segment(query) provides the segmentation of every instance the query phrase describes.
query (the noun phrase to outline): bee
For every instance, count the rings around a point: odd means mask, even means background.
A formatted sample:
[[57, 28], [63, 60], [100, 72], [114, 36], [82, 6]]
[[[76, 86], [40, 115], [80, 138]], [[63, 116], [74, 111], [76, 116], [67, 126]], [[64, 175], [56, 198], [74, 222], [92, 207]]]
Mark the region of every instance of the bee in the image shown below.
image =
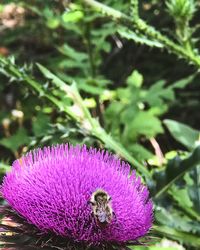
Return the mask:
[[113, 216], [113, 211], [111, 203], [111, 198], [108, 194], [107, 192], [102, 189], [97, 189], [96, 191], [92, 193], [89, 203], [91, 204], [92, 208], [92, 213], [94, 216], [98, 225], [102, 227], [106, 226], [107, 224], [111, 223]]

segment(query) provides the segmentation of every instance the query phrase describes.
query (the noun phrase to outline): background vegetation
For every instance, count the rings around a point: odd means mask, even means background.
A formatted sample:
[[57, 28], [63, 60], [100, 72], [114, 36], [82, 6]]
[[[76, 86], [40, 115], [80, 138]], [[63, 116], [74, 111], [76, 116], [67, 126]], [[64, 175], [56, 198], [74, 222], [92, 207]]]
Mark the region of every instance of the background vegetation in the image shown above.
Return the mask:
[[127, 161], [137, 170], [149, 187], [155, 206], [155, 225], [151, 233], [158, 238], [147, 249], [200, 249], [200, 125], [200, 101], [199, 71], [200, 67], [199, 43], [200, 3], [194, 0], [170, 0], [164, 1], [154, 0], [144, 1], [106, 0], [98, 2], [92, 0], [72, 1], [59, 0], [55, 1], [29, 0], [31, 1], [1, 1], [0, 6], [0, 159], [0, 179], [8, 171], [13, 160], [32, 148], [59, 143], [85, 144], [108, 149]]

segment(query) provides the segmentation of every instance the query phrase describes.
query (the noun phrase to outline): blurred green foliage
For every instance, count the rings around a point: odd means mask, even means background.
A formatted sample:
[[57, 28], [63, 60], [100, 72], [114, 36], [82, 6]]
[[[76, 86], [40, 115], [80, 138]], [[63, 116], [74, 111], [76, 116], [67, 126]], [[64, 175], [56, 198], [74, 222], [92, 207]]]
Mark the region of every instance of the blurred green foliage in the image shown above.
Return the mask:
[[[1, 179], [14, 159], [31, 149], [57, 143], [76, 143], [108, 149], [132, 164], [143, 177], [149, 187], [155, 206], [155, 226], [152, 231], [153, 235], [158, 237], [155, 243], [146, 249], [200, 249], [200, 145], [199, 108], [200, 104], [199, 77], [200, 60], [199, 51], [199, 3], [193, 0], [143, 1], [123, 1], [105, 0], [100, 3], [92, 0], [78, 1], [0, 1], [0, 108], [0, 175]], [[168, 238], [168, 245], [163, 244], [164, 238]], [[139, 250], [144, 247], [133, 247]]]

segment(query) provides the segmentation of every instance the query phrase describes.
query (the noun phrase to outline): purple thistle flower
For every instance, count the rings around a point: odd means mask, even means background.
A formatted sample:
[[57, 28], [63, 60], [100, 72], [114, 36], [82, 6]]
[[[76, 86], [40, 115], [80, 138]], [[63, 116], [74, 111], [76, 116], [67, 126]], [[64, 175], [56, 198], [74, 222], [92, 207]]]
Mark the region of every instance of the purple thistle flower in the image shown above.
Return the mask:
[[[65, 237], [77, 243], [83, 243], [91, 245], [116, 244], [126, 244], [127, 242], [134, 241], [148, 233], [152, 225], [152, 219], [153, 215], [152, 202], [149, 198], [149, 193], [146, 187], [141, 183], [141, 179], [135, 175], [135, 171], [130, 172], [130, 166], [126, 163], [119, 160], [115, 157], [106, 152], [79, 146], [60, 145], [55, 147], [48, 147], [31, 152], [20, 159], [16, 160], [13, 164], [12, 170], [5, 176], [1, 190], [3, 196], [14, 210], [31, 224], [35, 225], [40, 231], [47, 233], [52, 232], [57, 235]], [[113, 215], [111, 221], [103, 226], [99, 225], [93, 212], [93, 208], [90, 203], [92, 195], [98, 190], [102, 190], [106, 192], [112, 200], [108, 203], [112, 210]]]

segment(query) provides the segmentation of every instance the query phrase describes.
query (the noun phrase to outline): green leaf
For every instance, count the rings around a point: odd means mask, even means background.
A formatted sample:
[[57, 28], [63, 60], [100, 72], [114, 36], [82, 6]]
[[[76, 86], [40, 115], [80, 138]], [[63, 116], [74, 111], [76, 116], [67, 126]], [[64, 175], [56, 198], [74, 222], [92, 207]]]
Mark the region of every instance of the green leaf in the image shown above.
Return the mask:
[[159, 81], [153, 84], [149, 89], [146, 94], [144, 98], [147, 103], [149, 103], [150, 106], [156, 106], [160, 108], [164, 105], [164, 100], [166, 100], [170, 101], [174, 100], [174, 93], [172, 89], [166, 87], [166, 81], [162, 80], [159, 80]]
[[[198, 208], [196, 213], [195, 209], [195, 204], [196, 204], [189, 194], [191, 191], [191, 187], [194, 189], [194, 186], [189, 186], [190, 187], [186, 186], [185, 188], [179, 188], [175, 185], [172, 185], [172, 186], [169, 191], [169, 193], [177, 203], [182, 210], [188, 212], [186, 213], [200, 222], [200, 214], [197, 212], [200, 211], [200, 205]], [[198, 192], [198, 188], [200, 193], [200, 187], [197, 187], [195, 191], [195, 202], [200, 197], [197, 192]], [[200, 204], [200, 200], [198, 200], [198, 204]]]
[[79, 89], [83, 90], [84, 92], [89, 93], [95, 95], [99, 95], [103, 93], [104, 89], [102, 87], [98, 86], [93, 86], [87, 83], [87, 81], [83, 82], [82, 81], [79, 85]]
[[189, 245], [200, 248], [200, 239], [198, 235], [196, 235], [189, 233], [183, 232], [179, 230], [177, 230], [167, 226], [160, 226], [156, 228], [153, 231], [157, 233], [173, 239], [186, 244]]
[[[130, 249], [135, 250], [179, 250], [176, 246], [172, 247], [171, 246], [169, 247], [165, 246], [161, 247], [163, 246], [146, 246], [148, 247], [144, 246], [146, 247], [142, 246], [132, 246], [134, 247], [130, 247]], [[180, 250], [182, 250], [181, 248]]]
[[164, 121], [165, 126], [166, 125], [169, 130], [171, 134], [175, 139], [186, 147], [190, 150], [195, 148], [196, 145], [195, 145], [198, 140], [199, 140], [200, 132], [186, 125], [176, 121], [167, 119], [165, 120]]
[[157, 177], [157, 179], [160, 179], [159, 176], [162, 176], [162, 182], [160, 183], [161, 185], [157, 190], [157, 195], [156, 193], [155, 198], [157, 198], [159, 197], [168, 190], [171, 185], [173, 184], [178, 180], [183, 177], [184, 174], [188, 171], [200, 164], [200, 146], [197, 146], [190, 155], [190, 156], [184, 159], [180, 159], [178, 156], [168, 162], [167, 166], [165, 171], [161, 171]]
[[39, 69], [43, 74], [46, 78], [51, 79], [53, 83], [63, 91], [68, 94], [73, 95], [72, 91], [73, 92], [74, 91], [73, 86], [73, 85], [71, 86], [62, 81], [62, 80], [52, 73], [46, 68], [40, 64], [38, 62], [37, 65]]
[[62, 19], [64, 22], [71, 23], [76, 23], [83, 19], [84, 16], [82, 11], [76, 10], [71, 10], [73, 11], [66, 12], [62, 15]]
[[48, 69], [41, 65], [42, 64], [37, 63], [36, 65], [37, 65], [39, 69], [43, 74], [45, 76], [49, 79], [52, 79], [52, 74]]
[[30, 138], [28, 137], [27, 132], [25, 128], [19, 128], [15, 134], [7, 138], [4, 138], [0, 140], [0, 144], [11, 150], [12, 152], [16, 152], [20, 146], [28, 144], [30, 142]]
[[51, 29], [56, 29], [60, 24], [59, 19], [55, 17], [53, 18], [51, 18], [47, 20], [46, 25]]
[[193, 204], [189, 197], [187, 189], [181, 188], [183, 189], [179, 189], [177, 186], [173, 185], [169, 191], [170, 194], [173, 195], [174, 199], [182, 206], [184, 207], [188, 207], [191, 208]]
[[10, 170], [11, 166], [8, 165], [3, 162], [0, 162], [0, 174], [4, 174]]
[[192, 178], [193, 182], [192, 184], [188, 186], [188, 190], [190, 197], [191, 201], [192, 200], [194, 207], [194, 208], [197, 212], [199, 215], [200, 216], [199, 212], [200, 210], [200, 165], [197, 166], [197, 167], [193, 169], [190, 173], [190, 175]]
[[134, 119], [130, 123], [130, 124], [127, 129], [127, 133], [129, 134], [129, 137], [136, 138], [137, 135], [144, 135], [150, 138], [150, 137], [154, 137], [155, 135], [159, 133], [163, 133], [163, 129], [160, 120], [156, 117], [145, 111], [140, 111], [142, 112], [138, 112], [138, 113]]
[[157, 222], [158, 223], [162, 225], [168, 226], [177, 230], [181, 230], [183, 232], [190, 232], [199, 234], [200, 232], [200, 223], [192, 220], [184, 213], [171, 207], [172, 208], [169, 207], [166, 209], [162, 207], [156, 207], [154, 215]]
[[149, 150], [146, 149], [146, 148], [139, 144], [135, 144], [131, 143], [129, 147], [129, 150], [136, 158], [137, 159], [141, 161], [146, 160], [154, 156], [153, 155]]
[[143, 76], [136, 70], [135, 69], [127, 79], [127, 84], [131, 86], [137, 87], [138, 88], [142, 86], [143, 80]]
[[192, 74], [194, 75], [191, 75], [185, 78], [179, 80], [175, 82], [171, 85], [170, 84], [169, 89], [177, 89], [175, 88], [182, 89], [184, 88], [193, 81], [196, 76], [196, 74]]
[[183, 88], [192, 82], [196, 75], [197, 74], [193, 74], [188, 77], [181, 79], [175, 82], [169, 86], [166, 86], [166, 81], [164, 80], [160, 80], [153, 84], [149, 89], [144, 96], [144, 101], [146, 101], [151, 106], [156, 106], [160, 108], [164, 106], [164, 104], [166, 101], [171, 102], [175, 100], [175, 92], [174, 94], [175, 89], [181, 89]]
[[88, 60], [88, 55], [86, 53], [80, 52], [77, 50], [76, 50], [70, 46], [66, 43], [62, 46], [57, 48], [59, 49], [59, 51], [68, 57], [78, 62], [81, 62], [85, 60]]
[[152, 47], [157, 47], [161, 48], [163, 47], [163, 43], [162, 45], [161, 43], [157, 41], [151, 40], [149, 38], [142, 34], [138, 34], [134, 32], [127, 29], [121, 28], [118, 31], [118, 32], [120, 36], [129, 40], [132, 40], [137, 43], [146, 45]]
[[190, 21], [193, 17], [195, 12], [196, 12], [197, 8], [196, 9], [197, 5], [196, 2], [193, 0], [168, 0], [166, 3], [168, 10], [169, 14], [174, 18], [175, 22], [183, 21], [182, 22], [182, 23]]
[[47, 130], [49, 129], [50, 118], [46, 114], [39, 112], [41, 113], [38, 113], [34, 121], [33, 122], [33, 131], [35, 136], [37, 137], [42, 136], [47, 134]]

